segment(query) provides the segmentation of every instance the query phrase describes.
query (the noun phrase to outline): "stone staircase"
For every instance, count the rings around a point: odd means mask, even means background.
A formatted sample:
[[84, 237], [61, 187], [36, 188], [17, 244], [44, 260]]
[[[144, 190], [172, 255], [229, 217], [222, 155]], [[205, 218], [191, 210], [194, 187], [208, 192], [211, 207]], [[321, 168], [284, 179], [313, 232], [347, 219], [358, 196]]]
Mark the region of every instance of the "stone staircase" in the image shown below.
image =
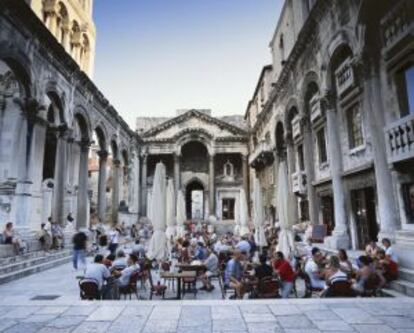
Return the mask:
[[13, 256], [0, 259], [0, 284], [2, 284], [13, 281], [17, 279], [49, 269], [71, 261], [71, 250], [66, 250], [55, 251], [47, 253], [43, 251], [38, 251], [30, 252], [26, 254], [18, 256]]

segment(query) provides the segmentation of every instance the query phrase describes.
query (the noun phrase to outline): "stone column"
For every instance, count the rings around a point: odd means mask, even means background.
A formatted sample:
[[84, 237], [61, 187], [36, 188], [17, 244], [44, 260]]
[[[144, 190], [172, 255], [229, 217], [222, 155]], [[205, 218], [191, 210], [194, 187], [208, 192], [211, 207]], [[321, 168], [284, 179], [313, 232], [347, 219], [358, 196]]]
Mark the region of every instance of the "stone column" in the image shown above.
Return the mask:
[[378, 216], [380, 224], [380, 231], [378, 236], [379, 240], [385, 237], [395, 239], [395, 232], [399, 229], [394, 193], [393, 189], [392, 174], [387, 161], [385, 136], [383, 129], [385, 125], [381, 85], [377, 70], [372, 68], [365, 82], [364, 97], [364, 109], [368, 110], [368, 120], [374, 153], [375, 174], [378, 203]]
[[121, 163], [120, 160], [114, 159], [113, 162], [113, 171], [112, 176], [113, 174], [112, 185], [112, 223], [115, 224], [118, 222], [118, 218], [119, 196], [120, 167]]
[[349, 247], [350, 243], [347, 226], [346, 199], [342, 176], [342, 154], [339, 136], [337, 117], [337, 114], [334, 105], [333, 97], [329, 92], [322, 101], [322, 105], [326, 112], [328, 139], [328, 150], [333, 192], [334, 198], [334, 207], [335, 227], [331, 236], [328, 240], [330, 247], [337, 249]]
[[139, 177], [140, 169], [140, 162], [138, 154], [138, 152], [133, 152], [132, 158], [131, 181], [129, 185], [129, 206], [130, 212], [137, 214], [139, 213], [140, 203], [140, 181]]
[[55, 12], [54, 11], [50, 11], [46, 13], [46, 17], [45, 24], [54, 36], [56, 32], [57, 20], [57, 16]]
[[312, 184], [314, 177], [314, 159], [311, 127], [309, 122], [307, 118], [302, 118], [302, 126], [304, 134], [304, 139], [303, 146], [304, 150], [305, 168], [307, 188], [307, 193], [309, 205], [309, 215], [311, 224], [319, 224], [315, 189]]
[[147, 165], [148, 155], [143, 155], [142, 158], [142, 168], [141, 187], [142, 191], [141, 198], [141, 212], [142, 216], [147, 216], [147, 208], [148, 210], [147, 203]]
[[67, 52], [70, 52], [70, 28], [68, 27], [63, 27], [62, 32], [62, 44], [64, 48]]
[[76, 228], [86, 228], [88, 225], [88, 217], [89, 213], [88, 211], [89, 207], [88, 188], [88, 162], [89, 148], [90, 144], [89, 141], [82, 141], [80, 144], [80, 152], [79, 175], [78, 191], [77, 210], [77, 216], [76, 221], [77, 223]]
[[66, 156], [67, 158], [67, 136], [66, 138], [67, 131], [67, 127], [65, 124], [59, 126], [57, 134], [57, 142], [55, 163], [54, 180], [54, 191], [53, 208], [53, 212], [52, 216], [54, 221], [63, 226], [65, 225], [64, 207], [65, 187], [66, 179], [67, 161]]
[[215, 216], [215, 179], [214, 160], [214, 154], [210, 154], [212, 155], [209, 155], [209, 202], [210, 214], [211, 216]]
[[97, 152], [99, 159], [99, 166], [98, 189], [98, 216], [103, 223], [106, 219], [106, 199], [107, 177], [107, 161], [108, 153], [105, 149]]
[[243, 184], [243, 188], [245, 192], [247, 202], [249, 202], [249, 173], [248, 156], [246, 155], [242, 155], [242, 168]]
[[181, 183], [180, 164], [180, 155], [179, 155], [175, 153], [174, 156], [174, 174], [175, 186], [175, 190], [176, 196], [181, 187]]

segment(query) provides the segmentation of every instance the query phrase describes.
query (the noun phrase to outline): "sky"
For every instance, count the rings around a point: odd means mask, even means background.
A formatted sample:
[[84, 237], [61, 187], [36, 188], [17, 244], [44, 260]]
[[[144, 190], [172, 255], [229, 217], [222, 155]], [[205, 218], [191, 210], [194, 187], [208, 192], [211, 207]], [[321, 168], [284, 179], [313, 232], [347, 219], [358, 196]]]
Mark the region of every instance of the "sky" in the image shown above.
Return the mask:
[[175, 116], [176, 110], [196, 108], [211, 109], [214, 116], [234, 114], [244, 114], [248, 103], [253, 94], [262, 66], [271, 63], [271, 54], [268, 46], [277, 23], [283, 0], [94, 0], [94, 16], [97, 32], [96, 54], [94, 80], [99, 88], [130, 126], [135, 129], [136, 117], [170, 117]]

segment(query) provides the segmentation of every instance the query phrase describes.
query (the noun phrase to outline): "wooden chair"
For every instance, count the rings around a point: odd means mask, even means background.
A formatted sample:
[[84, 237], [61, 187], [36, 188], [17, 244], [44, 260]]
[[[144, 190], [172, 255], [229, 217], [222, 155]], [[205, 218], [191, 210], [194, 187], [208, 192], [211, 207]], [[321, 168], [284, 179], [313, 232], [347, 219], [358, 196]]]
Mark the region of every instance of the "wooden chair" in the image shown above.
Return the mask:
[[137, 284], [140, 274], [140, 272], [135, 272], [131, 274], [128, 285], [124, 287], [119, 287], [119, 292], [120, 296], [123, 295], [124, 295], [126, 301], [127, 295], [129, 295], [130, 301], [132, 298], [132, 294], [136, 294], [134, 295], [138, 298], [136, 299], [140, 299], [137, 288]]
[[352, 287], [351, 283], [348, 281], [337, 281], [330, 285], [326, 291], [321, 297], [327, 298], [342, 297], [340, 298], [352, 297], [356, 297], [356, 294]]
[[150, 283], [150, 292], [149, 299], [152, 300], [152, 298], [154, 295], [163, 297], [161, 298], [164, 299], [165, 299], [165, 292], [167, 288], [167, 286], [159, 284], [155, 285], [153, 284], [152, 273], [151, 275], [151, 270], [148, 270], [148, 279]]
[[101, 299], [99, 290], [98, 283], [96, 280], [92, 279], [83, 279], [79, 281], [80, 295], [81, 300], [97, 300]]
[[267, 277], [260, 280], [258, 286], [257, 294], [257, 298], [265, 299], [274, 298], [280, 298], [279, 289], [279, 283], [278, 279], [271, 277]]

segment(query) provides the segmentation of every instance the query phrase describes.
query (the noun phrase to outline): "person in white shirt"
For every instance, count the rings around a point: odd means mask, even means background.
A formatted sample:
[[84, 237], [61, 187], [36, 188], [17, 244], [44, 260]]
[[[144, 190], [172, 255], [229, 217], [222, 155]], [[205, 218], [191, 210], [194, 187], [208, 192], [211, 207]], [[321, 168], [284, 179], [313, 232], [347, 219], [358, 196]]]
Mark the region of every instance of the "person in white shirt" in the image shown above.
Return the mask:
[[119, 241], [120, 233], [116, 226], [113, 226], [109, 232], [108, 235], [109, 240], [109, 244], [108, 248], [111, 253], [111, 254], [115, 255], [118, 245]]
[[219, 260], [216, 254], [209, 248], [206, 249], [207, 253], [207, 257], [204, 261], [203, 264], [206, 268], [206, 272], [200, 278], [203, 284], [203, 287], [199, 290], [204, 290], [211, 291], [215, 288], [214, 287], [211, 283], [210, 278], [216, 274], [217, 274]]
[[111, 269], [114, 270], [118, 270], [120, 271], [124, 269], [128, 266], [127, 258], [124, 251], [122, 250], [118, 250], [116, 257], [117, 258], [113, 261]]
[[103, 256], [101, 255], [96, 255], [94, 259], [94, 263], [91, 264], [87, 266], [84, 276], [84, 279], [90, 279], [96, 281], [99, 290], [102, 291], [102, 288], [104, 284], [104, 281], [109, 278], [111, 274], [107, 267], [102, 263], [103, 261]]
[[312, 250], [312, 258], [308, 259], [305, 265], [305, 271], [308, 276], [309, 276], [312, 288], [321, 289], [325, 289], [326, 287], [326, 282], [324, 281], [319, 268], [318, 264], [322, 258], [322, 254], [318, 248], [315, 246]]
[[128, 260], [128, 267], [121, 271], [119, 278], [116, 281], [118, 287], [124, 287], [128, 285], [132, 274], [140, 271], [140, 267], [138, 263], [138, 258], [135, 254], [130, 254]]
[[242, 236], [240, 241], [237, 243], [235, 247], [240, 250], [240, 251], [248, 256], [250, 255], [251, 247], [250, 243], [247, 241], [247, 237], [246, 236]]
[[398, 257], [391, 245], [391, 241], [387, 238], [383, 238], [382, 240], [382, 244], [384, 248], [386, 256], [396, 263], [398, 263]]

